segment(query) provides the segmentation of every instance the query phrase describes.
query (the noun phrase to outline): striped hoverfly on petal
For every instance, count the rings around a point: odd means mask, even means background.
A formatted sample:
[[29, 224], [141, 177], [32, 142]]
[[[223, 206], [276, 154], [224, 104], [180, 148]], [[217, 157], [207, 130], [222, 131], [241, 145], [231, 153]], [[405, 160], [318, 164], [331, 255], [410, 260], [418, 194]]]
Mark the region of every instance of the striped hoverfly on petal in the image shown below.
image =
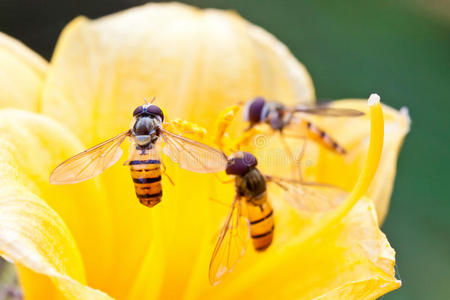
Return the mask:
[[123, 152], [120, 146], [126, 138], [130, 138], [132, 145], [132, 150], [126, 163], [130, 169], [137, 197], [143, 205], [151, 207], [160, 202], [162, 197], [161, 175], [165, 172], [161, 167], [160, 149], [161, 137], [165, 144], [162, 152], [179, 164], [181, 168], [200, 173], [209, 173], [223, 171], [226, 167], [227, 161], [222, 152], [204, 144], [189, 139], [163, 129], [164, 115], [161, 109], [156, 105], [147, 103], [146, 105], [138, 106], [133, 113], [134, 120], [131, 129], [76, 155], [57, 166], [50, 175], [50, 184], [71, 184], [81, 182], [95, 177], [114, 164], [119, 160]]
[[297, 210], [320, 212], [335, 208], [344, 198], [345, 192], [333, 186], [316, 183], [306, 183], [262, 174], [257, 168], [257, 158], [248, 152], [237, 152], [229, 157], [226, 170], [226, 174], [234, 176], [235, 192], [235, 197], [221, 230], [210, 262], [209, 273], [209, 279], [212, 286], [220, 283], [227, 274], [231, 272], [245, 253], [249, 240], [252, 240], [253, 248], [259, 252], [266, 250], [272, 243], [274, 237], [275, 225], [274, 211], [269, 200], [267, 189], [267, 183], [273, 183], [282, 188], [286, 191], [286, 201]]
[[[263, 97], [258, 97], [245, 103], [245, 107], [243, 113], [244, 120], [249, 123], [249, 128], [262, 124], [267, 124], [273, 132], [278, 132], [281, 138], [288, 137], [307, 139], [312, 140], [330, 151], [339, 154], [345, 154], [346, 150], [332, 137], [326, 132], [302, 116], [306, 114], [330, 117], [358, 117], [365, 114], [357, 110], [345, 108], [337, 108], [326, 105], [306, 106], [302, 105], [292, 106], [286, 106], [280, 102], [274, 101], [266, 101]], [[287, 149], [288, 154], [292, 152]]]

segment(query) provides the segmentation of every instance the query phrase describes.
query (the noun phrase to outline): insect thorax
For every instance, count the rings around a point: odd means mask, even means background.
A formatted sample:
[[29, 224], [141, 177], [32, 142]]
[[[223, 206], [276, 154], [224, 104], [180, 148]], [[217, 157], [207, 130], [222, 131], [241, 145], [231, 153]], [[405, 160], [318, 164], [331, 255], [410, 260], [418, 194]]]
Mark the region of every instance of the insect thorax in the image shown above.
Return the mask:
[[264, 122], [266, 122], [272, 129], [277, 130], [282, 130], [287, 123], [286, 117], [287, 117], [286, 111], [286, 107], [281, 103], [273, 101], [269, 102], [267, 102], [263, 110], [262, 115], [264, 115]]
[[266, 183], [265, 179], [261, 173], [255, 167], [248, 172], [241, 176], [236, 176], [235, 183], [236, 190], [239, 195], [247, 198], [247, 201], [251, 202], [256, 205], [262, 204], [257, 201], [265, 198], [261, 196], [266, 192]]
[[156, 143], [159, 138], [160, 134], [161, 124], [161, 120], [153, 116], [138, 116], [136, 119], [132, 129], [132, 132], [135, 139], [137, 145], [141, 148], [145, 148], [150, 146]]

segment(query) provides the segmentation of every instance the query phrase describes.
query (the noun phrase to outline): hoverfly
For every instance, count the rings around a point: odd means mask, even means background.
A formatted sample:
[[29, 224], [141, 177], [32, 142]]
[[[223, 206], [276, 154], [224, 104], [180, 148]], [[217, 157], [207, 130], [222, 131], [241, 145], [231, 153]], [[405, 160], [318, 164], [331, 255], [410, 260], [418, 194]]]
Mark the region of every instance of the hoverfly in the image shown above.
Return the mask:
[[[293, 129], [297, 132], [303, 132], [304, 136], [297, 135], [292, 137], [306, 138], [314, 141], [331, 151], [340, 154], [345, 154], [346, 150], [333, 138], [323, 130], [304, 118], [299, 117], [299, 114], [312, 114], [331, 117], [357, 117], [365, 114], [357, 110], [344, 108], [336, 108], [324, 105], [313, 106], [311, 107], [300, 105], [291, 107], [287, 107], [282, 103], [274, 101], [267, 101], [261, 96], [247, 102], [243, 114], [244, 121], [249, 122], [249, 128], [259, 124], [265, 123], [274, 131], [279, 132], [281, 137], [290, 135], [284, 133], [285, 129], [289, 128]], [[290, 152], [287, 148], [289, 154]]]
[[152, 207], [160, 202], [162, 197], [161, 175], [165, 173], [165, 168], [160, 159], [160, 144], [161, 136], [165, 144], [163, 152], [175, 162], [179, 163], [180, 167], [194, 172], [203, 173], [217, 172], [226, 169], [227, 160], [221, 152], [211, 147], [170, 132], [163, 128], [165, 124], [163, 111], [156, 105], [149, 103], [136, 108], [133, 113], [133, 124], [130, 129], [108, 140], [78, 154], [58, 165], [50, 175], [50, 184], [72, 184], [87, 180], [98, 175], [118, 161], [123, 152], [120, 146], [127, 137], [131, 140], [132, 145], [129, 160], [124, 164], [129, 166], [137, 197], [142, 205]]
[[[272, 182], [286, 190], [286, 200], [296, 209], [315, 211], [324, 211], [336, 207], [343, 199], [343, 192], [337, 188], [317, 183], [302, 183], [298, 181], [285, 179], [262, 174], [257, 168], [257, 158], [248, 152], [237, 152], [229, 157], [225, 172], [229, 175], [233, 175], [236, 193], [229, 212], [219, 235], [209, 266], [209, 280], [212, 285], [218, 284], [227, 273], [231, 272], [245, 252], [250, 238], [252, 240], [254, 249], [259, 252], [266, 250], [271, 245], [274, 236], [275, 224], [274, 213], [267, 194], [267, 183]], [[336, 197], [338, 192], [341, 197]]]

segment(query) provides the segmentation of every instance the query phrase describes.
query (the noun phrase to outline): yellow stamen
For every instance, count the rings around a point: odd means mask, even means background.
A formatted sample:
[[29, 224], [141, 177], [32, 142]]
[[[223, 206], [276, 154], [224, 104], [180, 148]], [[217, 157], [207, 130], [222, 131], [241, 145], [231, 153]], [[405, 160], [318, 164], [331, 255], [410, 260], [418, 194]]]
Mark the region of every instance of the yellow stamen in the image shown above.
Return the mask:
[[241, 136], [237, 138], [232, 147], [231, 148], [233, 152], [235, 152], [241, 150], [242, 147], [247, 146], [248, 146], [253, 139], [256, 135], [261, 134], [261, 130], [260, 130], [256, 128], [251, 128], [250, 130], [243, 132]]
[[189, 134], [193, 136], [195, 140], [203, 140], [207, 134], [207, 133], [206, 129], [202, 127], [195, 123], [191, 122], [178, 118], [169, 122], [166, 125], [165, 129], [169, 130], [170, 131], [174, 131], [174, 133], [178, 133], [182, 135]]
[[384, 121], [382, 108], [380, 102], [380, 97], [376, 94], [371, 94], [368, 100], [368, 104], [370, 108], [370, 121], [371, 125], [370, 130], [370, 142], [367, 157], [361, 173], [356, 183], [351, 192], [344, 202], [338, 207], [336, 212], [330, 216], [330, 218], [324, 220], [322, 224], [315, 230], [304, 236], [305, 241], [314, 236], [320, 236], [324, 230], [333, 226], [347, 214], [358, 201], [360, 199], [365, 195], [378, 167], [383, 147], [384, 133]]
[[214, 127], [216, 131], [214, 135], [213, 141], [218, 147], [222, 149], [226, 148], [230, 143], [229, 137], [227, 131], [235, 117], [237, 112], [241, 109], [239, 105], [234, 105], [222, 111], [216, 121]]

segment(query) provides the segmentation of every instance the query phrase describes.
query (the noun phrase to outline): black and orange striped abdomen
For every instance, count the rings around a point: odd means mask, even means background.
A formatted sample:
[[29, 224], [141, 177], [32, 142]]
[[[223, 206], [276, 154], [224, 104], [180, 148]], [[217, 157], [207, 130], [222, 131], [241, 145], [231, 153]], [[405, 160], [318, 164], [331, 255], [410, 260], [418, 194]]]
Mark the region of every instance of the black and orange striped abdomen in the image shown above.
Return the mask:
[[250, 227], [250, 232], [254, 247], [254, 249], [258, 251], [262, 251], [268, 248], [271, 244], [273, 239], [274, 227], [274, 221], [273, 210], [270, 204], [267, 200], [267, 196], [268, 195], [264, 194], [265, 201], [257, 200], [261, 205], [256, 205], [251, 202], [247, 202], [247, 215]]
[[309, 121], [302, 119], [301, 123], [305, 127], [307, 135], [307, 138], [321, 145], [327, 149], [339, 154], [345, 154], [346, 152], [344, 148], [339, 144], [328, 134], [326, 132]]
[[159, 159], [144, 159], [146, 160], [139, 159], [144, 155], [135, 155], [132, 160], [128, 163], [131, 171], [131, 175], [135, 186], [136, 195], [140, 202], [142, 204], [149, 207], [153, 207], [161, 201], [162, 196], [161, 173], [161, 163]]

